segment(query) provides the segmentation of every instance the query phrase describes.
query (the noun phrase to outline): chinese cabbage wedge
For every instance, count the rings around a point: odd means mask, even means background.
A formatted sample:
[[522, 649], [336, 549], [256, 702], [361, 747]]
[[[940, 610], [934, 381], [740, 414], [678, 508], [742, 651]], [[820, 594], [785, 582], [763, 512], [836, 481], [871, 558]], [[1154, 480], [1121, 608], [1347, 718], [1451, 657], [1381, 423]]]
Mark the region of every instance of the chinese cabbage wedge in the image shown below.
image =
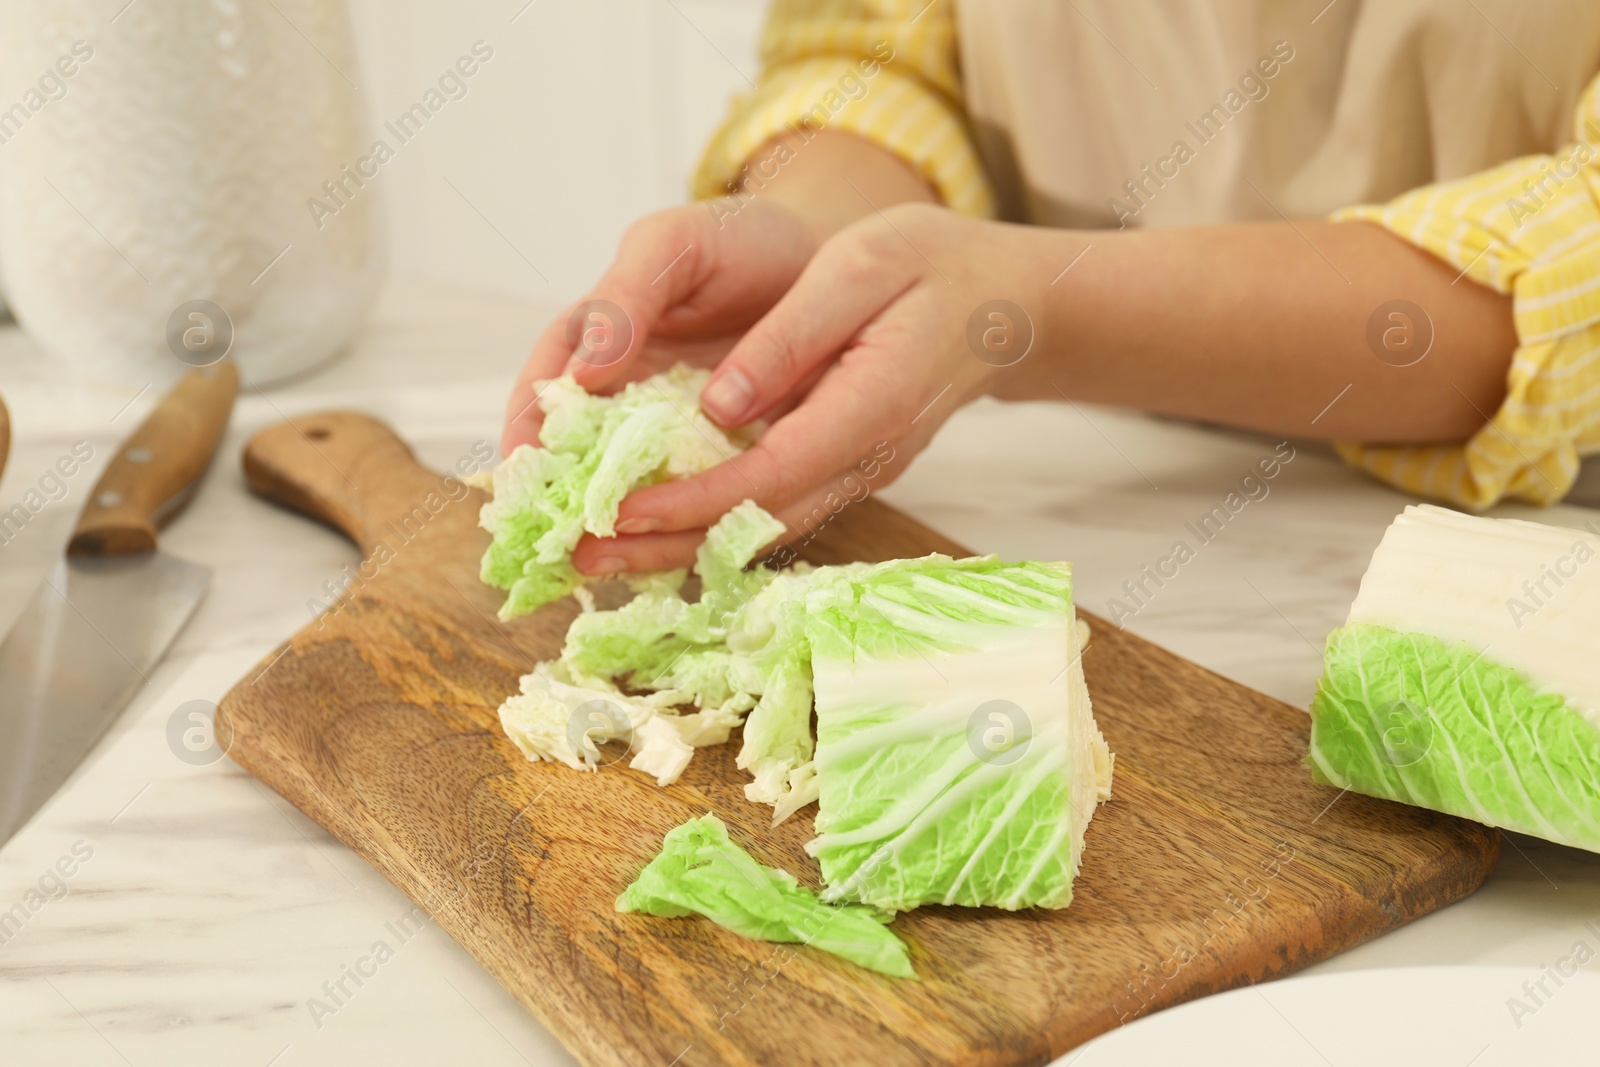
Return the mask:
[[1094, 720], [1081, 666], [1082, 639], [1074, 612], [1067, 564], [1006, 564], [991, 556], [959, 560], [935, 555], [862, 567], [824, 568], [813, 575], [806, 597], [805, 626], [816, 696], [817, 838], [806, 847], [820, 862], [827, 900], [857, 901], [894, 912], [930, 903], [1006, 908], [1066, 907], [1081, 861], [1084, 833], [1098, 803], [1110, 796], [1112, 757]]
[[1596, 638], [1600, 631], [1600, 529], [1582, 531], [1520, 521], [1474, 517], [1431, 506], [1415, 506], [1394, 520], [1375, 553], [1345, 626], [1329, 635], [1323, 674], [1311, 708], [1313, 724], [1308, 763], [1318, 781], [1378, 797], [1425, 807], [1577, 847], [1600, 852], [1600, 670], [1596, 669]]

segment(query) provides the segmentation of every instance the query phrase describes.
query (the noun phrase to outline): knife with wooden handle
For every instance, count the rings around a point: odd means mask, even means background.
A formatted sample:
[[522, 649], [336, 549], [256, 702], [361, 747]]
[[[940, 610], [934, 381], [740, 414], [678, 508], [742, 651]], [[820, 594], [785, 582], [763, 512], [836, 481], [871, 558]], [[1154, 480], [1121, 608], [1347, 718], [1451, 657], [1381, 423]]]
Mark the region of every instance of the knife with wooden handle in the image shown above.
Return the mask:
[[226, 361], [190, 371], [120, 447], [93, 488], [74, 529], [68, 549], [0, 645], [0, 842], [4, 842], [34, 814], [82, 761], [149, 675], [203, 597], [212, 572], [157, 550], [157, 532], [188, 501], [223, 437], [237, 391], [239, 374], [233, 363]]

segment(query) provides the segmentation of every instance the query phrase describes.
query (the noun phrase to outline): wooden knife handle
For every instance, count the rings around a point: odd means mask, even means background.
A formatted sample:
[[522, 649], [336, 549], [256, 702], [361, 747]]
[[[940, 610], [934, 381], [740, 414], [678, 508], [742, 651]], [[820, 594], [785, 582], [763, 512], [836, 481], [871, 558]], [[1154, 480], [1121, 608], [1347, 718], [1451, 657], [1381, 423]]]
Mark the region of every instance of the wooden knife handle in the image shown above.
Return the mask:
[[190, 370], [125, 441], [98, 480], [78, 520], [67, 549], [70, 555], [113, 555], [151, 551], [157, 546], [157, 531], [185, 505], [212, 458], [229, 421], [238, 388], [238, 368], [231, 360]]
[[300, 416], [257, 433], [247, 444], [242, 458], [247, 482], [254, 493], [329, 525], [354, 541], [364, 554], [370, 554], [392, 523], [403, 527], [419, 508], [443, 499], [458, 499], [467, 493], [465, 486], [418, 463], [410, 447], [384, 422], [358, 412], [334, 411]]

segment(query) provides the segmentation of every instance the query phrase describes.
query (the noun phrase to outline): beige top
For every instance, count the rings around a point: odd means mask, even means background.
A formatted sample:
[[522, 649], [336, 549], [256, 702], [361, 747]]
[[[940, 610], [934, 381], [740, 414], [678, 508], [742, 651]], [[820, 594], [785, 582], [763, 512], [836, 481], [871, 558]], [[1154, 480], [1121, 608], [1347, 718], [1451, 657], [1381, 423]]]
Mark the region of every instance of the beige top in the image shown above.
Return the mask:
[[1472, 174], [1514, 157], [1552, 151], [1569, 140], [1575, 103], [1600, 65], [1600, 2], [1588, 0], [1171, 0], [1160, 5], [1112, 0], [975, 0], [955, 6], [966, 108], [1004, 218], [1061, 226], [1174, 225], [1323, 215], [1347, 205], [1382, 201], [1427, 184]]

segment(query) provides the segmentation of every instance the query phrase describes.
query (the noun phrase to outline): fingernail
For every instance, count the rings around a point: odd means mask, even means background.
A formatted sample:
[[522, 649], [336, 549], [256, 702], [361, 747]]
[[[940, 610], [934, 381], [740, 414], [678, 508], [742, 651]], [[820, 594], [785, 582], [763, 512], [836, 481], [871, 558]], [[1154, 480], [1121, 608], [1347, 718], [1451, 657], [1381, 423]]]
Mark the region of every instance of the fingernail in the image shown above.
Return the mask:
[[710, 383], [704, 391], [701, 398], [702, 406], [720, 422], [729, 425], [737, 424], [754, 399], [754, 389], [748, 377], [741, 371], [735, 368], [723, 372]]
[[584, 364], [580, 357], [576, 354], [573, 354], [564, 366], [562, 372], [562, 376], [566, 376], [572, 374]]
[[648, 517], [636, 517], [619, 520], [615, 525], [616, 532], [623, 534], [644, 534], [659, 530], [662, 526], [661, 520]]
[[604, 556], [595, 561], [586, 571], [592, 576], [602, 576], [620, 573], [629, 569], [628, 561], [620, 557], [612, 556]]

